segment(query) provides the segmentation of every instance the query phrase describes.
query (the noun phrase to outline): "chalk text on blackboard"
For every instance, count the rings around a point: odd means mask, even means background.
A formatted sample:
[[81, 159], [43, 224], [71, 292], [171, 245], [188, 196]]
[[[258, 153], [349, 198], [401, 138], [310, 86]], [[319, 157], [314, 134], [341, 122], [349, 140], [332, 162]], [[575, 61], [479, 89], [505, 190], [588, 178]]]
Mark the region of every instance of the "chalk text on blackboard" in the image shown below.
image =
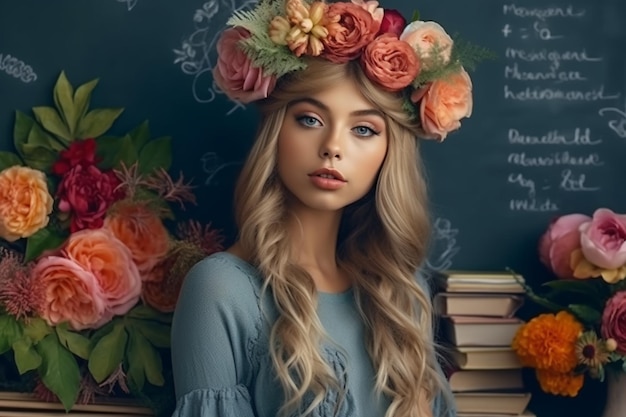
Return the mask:
[[508, 177], [507, 182], [511, 184], [516, 184], [527, 190], [528, 196], [530, 198], [535, 198], [536, 194], [536, 190], [535, 181], [531, 179], [524, 177], [524, 175], [520, 173], [511, 173]]
[[592, 146], [602, 144], [602, 139], [593, 139], [591, 133], [591, 129], [576, 127], [574, 130], [573, 135], [568, 136], [557, 129], [553, 129], [546, 133], [539, 136], [524, 134], [517, 129], [511, 128], [508, 131], [508, 140], [509, 144], [526, 145], [587, 145]]
[[507, 162], [512, 165], [527, 167], [539, 167], [562, 166], [581, 166], [594, 167], [603, 166], [604, 163], [598, 153], [591, 153], [579, 155], [574, 155], [566, 150], [562, 152], [554, 152], [548, 155], [532, 156], [527, 155], [526, 152], [514, 152], [509, 154], [507, 158]]
[[29, 83], [37, 80], [37, 74], [33, 70], [31, 66], [26, 64], [21, 60], [9, 54], [0, 53], [0, 71], [19, 79], [20, 80], [25, 83]]
[[620, 138], [626, 138], [626, 104], [624, 111], [614, 107], [608, 107], [600, 109], [598, 113], [602, 116], [612, 116], [614, 119], [609, 120], [608, 124], [609, 128], [615, 132]]
[[586, 12], [584, 9], [577, 9], [570, 5], [563, 7], [532, 8], [518, 6], [514, 3], [503, 5], [503, 15], [511, 15], [522, 18], [527, 18], [538, 19], [543, 21], [549, 18], [553, 18], [557, 17], [562, 18], [581, 18], [585, 16]]
[[586, 50], [584, 49], [578, 51], [574, 50], [569, 50], [561, 51], [557, 50], [541, 49], [540, 50], [530, 49], [531, 50], [517, 48], [507, 47], [504, 54], [506, 58], [512, 59], [516, 59], [527, 62], [546, 62], [550, 63], [552, 69], [558, 69], [563, 61], [570, 62], [599, 62], [604, 61], [602, 57], [589, 56]]
[[561, 180], [559, 186], [559, 188], [565, 191], [572, 191], [576, 192], [581, 191], [596, 191], [600, 190], [600, 187], [589, 186], [586, 182], [587, 180], [586, 174], [575, 174], [571, 169], [566, 169], [561, 172]]
[[537, 81], [548, 80], [557, 82], [580, 81], [588, 80], [578, 71], [557, 71], [555, 67], [547, 71], [524, 71], [520, 70], [518, 63], [514, 63], [512, 66], [506, 65], [504, 69], [504, 77], [507, 79], [511, 79], [523, 81]]
[[519, 90], [514, 90], [508, 84], [504, 84], [504, 98], [508, 100], [526, 101], [539, 100], [589, 101], [599, 101], [614, 100], [620, 97], [619, 93], [610, 94], [604, 92], [605, 86], [601, 85], [597, 88], [592, 88], [588, 90], [577, 90], [573, 89], [569, 90], [565, 89], [545, 88], [535, 86], [533, 87], [528, 86]]
[[549, 198], [541, 200], [541, 199], [530, 198], [528, 199], [511, 199], [509, 202], [509, 209], [512, 211], [539, 212], [551, 212], [558, 211], [559, 209], [558, 205]]

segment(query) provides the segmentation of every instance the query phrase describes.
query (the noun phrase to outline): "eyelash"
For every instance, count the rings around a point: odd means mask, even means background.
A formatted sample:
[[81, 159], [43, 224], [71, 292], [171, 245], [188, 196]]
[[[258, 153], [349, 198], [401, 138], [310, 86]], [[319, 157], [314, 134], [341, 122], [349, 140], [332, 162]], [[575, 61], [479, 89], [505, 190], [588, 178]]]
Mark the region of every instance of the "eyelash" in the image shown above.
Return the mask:
[[[307, 128], [318, 127], [313, 125], [304, 122], [314, 120], [317, 124], [321, 125], [321, 122], [316, 118], [312, 116], [306, 115], [296, 117], [297, 122], [303, 126]], [[365, 134], [356, 134], [362, 137], [379, 136], [380, 132], [368, 126], [359, 125], [352, 129], [353, 131], [356, 129], [367, 129], [369, 133]]]

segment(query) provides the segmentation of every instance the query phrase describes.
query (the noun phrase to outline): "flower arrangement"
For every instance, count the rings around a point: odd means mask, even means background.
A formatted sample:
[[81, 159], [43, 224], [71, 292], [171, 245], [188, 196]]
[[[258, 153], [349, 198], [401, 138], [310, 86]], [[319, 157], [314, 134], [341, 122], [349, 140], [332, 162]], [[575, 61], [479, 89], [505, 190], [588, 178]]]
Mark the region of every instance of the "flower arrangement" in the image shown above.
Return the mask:
[[3, 388], [33, 392], [41, 399], [60, 401], [68, 411], [77, 403], [88, 403], [98, 396], [129, 395], [142, 398], [155, 408], [149, 398], [161, 400], [170, 394], [169, 339], [171, 317], [184, 276], [192, 265], [207, 255], [221, 249], [221, 237], [218, 232], [196, 221], [175, 221], [175, 207], [195, 202], [192, 186], [181, 177], [175, 181], [168, 173], [171, 163], [171, 137], [151, 138], [147, 121], [121, 137], [107, 134], [123, 108], [89, 109], [91, 96], [98, 80], [90, 81], [74, 89], [62, 71], [54, 87], [54, 107], [33, 107], [34, 118], [17, 110], [14, 129], [15, 152], [0, 151], [0, 330], [0, 374]]
[[471, 80], [465, 68], [473, 68], [478, 59], [490, 56], [489, 52], [458, 40], [453, 40], [438, 23], [431, 21], [420, 21], [417, 12], [409, 25], [398, 10], [378, 8], [378, 1], [356, 0], [328, 4], [321, 0], [288, 0], [284, 1], [260, 1], [254, 9], [236, 12], [227, 22], [231, 27], [223, 32], [217, 44], [218, 60], [213, 72], [215, 83], [230, 99], [246, 103], [269, 97], [279, 78], [286, 74], [306, 67], [306, 58], [318, 57], [338, 64], [350, 61], [358, 61], [367, 77], [384, 89], [393, 92], [402, 92], [405, 99], [405, 110], [420, 120], [424, 138], [444, 140], [449, 132], [460, 128], [460, 120], [471, 116], [473, 104]]
[[605, 208], [598, 208], [591, 217], [583, 214], [567, 214], [554, 219], [540, 241], [539, 247], [540, 259], [558, 278], [544, 284], [546, 290], [538, 294], [526, 285], [527, 296], [552, 312], [538, 315], [523, 325], [515, 336], [512, 345], [523, 365], [534, 368], [542, 391], [557, 395], [576, 396], [584, 383], [585, 376], [604, 380], [607, 370], [615, 372], [626, 372], [626, 278], [626, 216]]

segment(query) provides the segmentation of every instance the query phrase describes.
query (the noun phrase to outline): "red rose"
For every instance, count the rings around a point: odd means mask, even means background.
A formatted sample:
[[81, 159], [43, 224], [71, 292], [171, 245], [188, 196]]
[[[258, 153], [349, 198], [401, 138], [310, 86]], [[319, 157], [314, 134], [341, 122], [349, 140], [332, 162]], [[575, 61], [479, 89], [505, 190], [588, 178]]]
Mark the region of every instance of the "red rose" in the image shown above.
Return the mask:
[[378, 34], [391, 33], [395, 34], [399, 37], [403, 31], [406, 25], [406, 20], [398, 10], [394, 9], [385, 9], [383, 17]]
[[92, 165], [98, 162], [95, 151], [96, 151], [96, 141], [92, 138], [82, 140], [77, 140], [71, 143], [68, 149], [60, 152], [60, 158], [52, 165], [52, 172], [57, 175], [61, 176], [68, 172], [72, 168], [77, 165]]
[[115, 189], [120, 183], [112, 171], [101, 172], [95, 165], [76, 165], [63, 176], [57, 191], [60, 211], [71, 213], [71, 232], [89, 228], [98, 228], [102, 226], [106, 210], [116, 201], [122, 197], [120, 192]]

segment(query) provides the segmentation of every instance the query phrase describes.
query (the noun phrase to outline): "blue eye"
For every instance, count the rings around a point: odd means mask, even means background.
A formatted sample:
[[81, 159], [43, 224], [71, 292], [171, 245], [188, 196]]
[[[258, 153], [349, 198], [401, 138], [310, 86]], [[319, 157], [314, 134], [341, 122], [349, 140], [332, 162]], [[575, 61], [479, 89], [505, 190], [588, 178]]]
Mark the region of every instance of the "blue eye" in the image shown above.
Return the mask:
[[371, 128], [366, 126], [358, 126], [352, 129], [358, 136], [367, 137], [373, 136], [378, 134], [380, 133]]
[[306, 127], [316, 127], [321, 125], [321, 122], [316, 118], [312, 116], [304, 115], [305, 116], [300, 116], [295, 119], [302, 125]]

